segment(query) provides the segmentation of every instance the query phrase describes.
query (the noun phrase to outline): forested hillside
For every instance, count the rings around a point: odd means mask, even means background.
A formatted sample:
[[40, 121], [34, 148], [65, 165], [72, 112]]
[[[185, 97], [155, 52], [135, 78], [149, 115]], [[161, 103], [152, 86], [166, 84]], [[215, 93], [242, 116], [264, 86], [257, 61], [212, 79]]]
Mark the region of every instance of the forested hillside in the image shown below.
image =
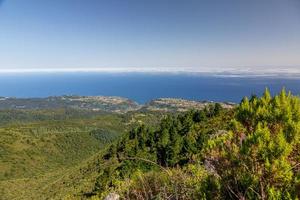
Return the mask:
[[261, 99], [253, 95], [250, 99], [244, 98], [239, 106], [234, 110], [223, 109], [217, 104], [200, 111], [193, 111], [175, 116], [169, 116], [162, 120], [158, 127], [150, 127], [144, 124], [133, 129], [125, 135], [119, 141], [112, 145], [103, 157], [109, 165], [100, 170], [93, 193], [102, 198], [112, 191], [127, 199], [295, 199], [299, 198], [300, 186], [299, 182], [300, 174], [300, 103], [299, 98], [291, 95], [284, 90], [273, 98], [267, 89]]
[[[154, 125], [159, 121], [161, 113], [149, 113], [145, 114], [136, 112], [124, 114], [106, 113], [98, 111], [94, 111], [70, 109], [49, 109], [47, 110], [0, 110], [0, 199], [41, 199], [52, 198], [57, 191], [49, 190], [49, 194], [43, 191], [51, 188], [50, 184], [57, 182], [61, 177], [73, 172], [73, 170], [78, 168], [81, 164], [85, 165], [88, 160], [93, 157], [132, 127], [134, 127], [143, 121], [151, 121]], [[64, 190], [62, 196], [67, 194]], [[40, 197], [41, 193], [44, 196]]]
[[[298, 199], [300, 194], [300, 98], [284, 91], [273, 97], [267, 89], [264, 94], [260, 97], [254, 95], [249, 98], [245, 97], [238, 106], [227, 108], [219, 104], [209, 104], [201, 110], [191, 110], [187, 112], [174, 112], [168, 113], [151, 111], [129, 112], [125, 114], [106, 114], [100, 113], [86, 117], [79, 117], [74, 113], [67, 119], [50, 122], [46, 119], [40, 119], [34, 122], [19, 123], [6, 122], [0, 129], [2, 136], [1, 147], [3, 164], [1, 171], [5, 172], [0, 183], [2, 199], [103, 199], [110, 194], [117, 194], [122, 199], [284, 199]], [[48, 160], [51, 165], [38, 165], [40, 159]], [[18, 138], [15, 142], [11, 138]]]

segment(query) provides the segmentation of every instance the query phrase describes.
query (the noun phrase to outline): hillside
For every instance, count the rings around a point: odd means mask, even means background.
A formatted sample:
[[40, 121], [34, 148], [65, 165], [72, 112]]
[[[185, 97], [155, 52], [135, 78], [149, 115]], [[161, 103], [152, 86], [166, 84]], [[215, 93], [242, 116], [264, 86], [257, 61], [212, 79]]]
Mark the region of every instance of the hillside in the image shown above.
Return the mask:
[[160, 99], [150, 103], [171, 107], [167, 109], [141, 109], [120, 114], [106, 113], [78, 116], [72, 112], [71, 118], [55, 121], [40, 118], [34, 122], [30, 121], [13, 123], [12, 121], [2, 125], [1, 132], [2, 155], [1, 171], [5, 171], [0, 182], [0, 195], [4, 199], [103, 199], [110, 194], [117, 194], [123, 199], [262, 199], [299, 199], [300, 155], [300, 98], [284, 91], [273, 97], [267, 89], [261, 98], [253, 95], [249, 100], [246, 96], [239, 105], [209, 103], [197, 109], [185, 111], [185, 105], [201, 106], [195, 102], [174, 99]]
[[254, 96], [250, 98], [245, 97], [237, 108], [233, 110], [224, 109], [216, 104], [200, 111], [191, 111], [186, 113], [164, 118], [158, 126], [153, 127], [143, 124], [131, 130], [116, 143], [112, 144], [103, 158], [110, 165], [104, 168], [102, 167], [96, 182], [93, 194], [101, 199], [110, 193], [116, 193], [126, 199], [300, 199], [300, 183], [299, 185], [300, 170], [299, 166], [300, 160], [300, 98], [283, 90], [277, 95], [272, 97], [267, 89], [261, 98]]
[[[120, 135], [121, 133], [144, 124], [155, 129], [159, 123], [160, 119], [167, 115], [158, 112], [133, 112], [121, 115], [111, 114], [99, 114], [93, 117], [89, 118], [82, 117], [81, 119], [75, 118], [67, 120], [50, 122], [48, 120], [35, 122], [12, 124], [5, 125], [3, 129], [10, 130], [10, 133], [3, 130], [2, 139], [6, 145], [2, 144], [8, 156], [4, 156], [2, 166], [4, 174], [0, 183], [0, 190], [4, 199], [64, 199], [85, 199], [98, 194], [99, 184], [105, 180], [109, 181], [109, 177], [102, 177], [103, 171], [106, 175], [108, 169], [113, 169], [117, 167], [119, 162], [114, 159], [103, 159], [110, 152], [116, 151], [107, 145]], [[215, 120], [216, 123], [227, 120]], [[200, 118], [201, 113], [196, 112]], [[13, 138], [15, 142], [9, 143]]]
[[65, 168], [76, 164], [97, 152], [109, 141], [121, 135], [126, 126], [121, 122], [122, 118], [115, 116], [99, 116], [92, 119], [85, 119], [54, 121], [47, 121], [13, 125], [8, 125], [0, 128], [0, 136], [1, 140], [0, 145], [1, 149], [0, 162], [0, 180], [16, 178], [26, 178], [49, 172], [55, 171], [60, 168]]
[[[0, 110], [0, 199], [44, 199], [48, 196], [38, 197], [42, 188], [49, 189], [54, 188], [57, 186], [46, 187], [61, 178], [72, 172], [81, 165], [85, 166], [86, 160], [92, 157], [131, 128], [144, 121], [150, 121], [155, 125], [162, 115], [158, 113], [146, 113], [130, 112], [126, 114], [106, 113], [95, 111], [72, 109], [52, 109], [42, 110], [31, 109], [27, 110], [21, 109], [14, 109], [10, 110]], [[53, 191], [49, 191], [49, 196], [53, 197]], [[59, 192], [60, 186], [55, 192]], [[64, 191], [61, 195], [65, 196]]]

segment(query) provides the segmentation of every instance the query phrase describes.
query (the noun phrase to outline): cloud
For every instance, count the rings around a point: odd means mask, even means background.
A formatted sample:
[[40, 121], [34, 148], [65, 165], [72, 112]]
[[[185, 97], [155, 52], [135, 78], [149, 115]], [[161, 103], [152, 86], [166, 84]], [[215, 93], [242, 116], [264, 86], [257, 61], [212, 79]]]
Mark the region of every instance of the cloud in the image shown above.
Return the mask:
[[71, 73], [87, 72], [110, 73], [130, 73], [134, 72], [145, 73], [184, 73], [198, 75], [209, 75], [221, 77], [273, 77], [296, 78], [300, 78], [300, 67], [273, 67], [272, 69], [268, 68], [262, 68], [262, 67], [254, 69], [253, 67], [246, 67], [242, 68], [232, 67], [226, 68], [222, 67], [213, 69], [209, 68], [204, 68], [200, 69], [194, 68], [144, 68], [137, 67], [121, 68], [115, 68], [109, 67], [105, 68], [100, 68], [40, 68], [6, 69], [0, 69], [0, 74], [13, 73], [11, 74], [22, 73]]

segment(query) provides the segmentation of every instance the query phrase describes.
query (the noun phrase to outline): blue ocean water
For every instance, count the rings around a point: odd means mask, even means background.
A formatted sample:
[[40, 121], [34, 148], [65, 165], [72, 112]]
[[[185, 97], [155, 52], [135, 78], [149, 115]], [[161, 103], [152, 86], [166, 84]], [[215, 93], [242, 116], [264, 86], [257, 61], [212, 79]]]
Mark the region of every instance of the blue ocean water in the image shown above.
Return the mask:
[[194, 100], [202, 100], [223, 101], [238, 102], [245, 96], [249, 96], [252, 94], [256, 94], [260, 95], [266, 87], [270, 88], [272, 93], [278, 92], [282, 87], [286, 87], [287, 90], [291, 90], [295, 94], [300, 94], [300, 79], [293, 78], [267, 77], [228, 77], [224, 76], [218, 77], [209, 75], [173, 74], [164, 73], [160, 74], [134, 73], [25, 73], [9, 74], [0, 74], [0, 96], [11, 97], [40, 97], [64, 95], [93, 95], [116, 96], [127, 97], [140, 103], [144, 103], [152, 99], [163, 97], [172, 97], [189, 99]]

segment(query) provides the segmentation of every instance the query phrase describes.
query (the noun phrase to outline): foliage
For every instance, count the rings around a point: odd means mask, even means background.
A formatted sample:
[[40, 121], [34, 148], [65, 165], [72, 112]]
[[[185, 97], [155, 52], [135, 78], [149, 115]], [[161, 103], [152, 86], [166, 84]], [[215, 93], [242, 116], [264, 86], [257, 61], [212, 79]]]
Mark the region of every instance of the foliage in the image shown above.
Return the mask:
[[[47, 189], [43, 189], [49, 199], [103, 199], [108, 193], [115, 192], [120, 194], [123, 199], [299, 199], [300, 183], [300, 99], [283, 89], [278, 95], [272, 96], [267, 89], [261, 98], [254, 95], [250, 98], [245, 97], [235, 109], [224, 109], [220, 104], [211, 104], [202, 110], [193, 110], [183, 113], [156, 114], [152, 112], [131, 112], [121, 115], [108, 115], [82, 119], [71, 118], [66, 121], [56, 122], [38, 121], [38, 127], [32, 128], [30, 123], [20, 131], [20, 124], [14, 124], [10, 123], [1, 128], [4, 133], [29, 132], [31, 136], [40, 137], [44, 134], [48, 136], [55, 130], [55, 136], [64, 136], [64, 132], [72, 133], [71, 138], [76, 135], [82, 137], [92, 138], [100, 144], [109, 144], [109, 146], [102, 146], [103, 150], [91, 159], [66, 170], [34, 180], [6, 180], [3, 184], [8, 185], [28, 181], [32, 186], [34, 181], [38, 181], [38, 186], [34, 186], [36, 192], [42, 184], [46, 184]], [[85, 149], [80, 144], [85, 138], [71, 148]], [[35, 137], [29, 145], [40, 144]], [[129, 130], [119, 138], [118, 133], [125, 130]], [[26, 141], [24, 136], [19, 145]], [[14, 141], [7, 137], [5, 141]], [[41, 196], [33, 196], [39, 200]], [[75, 143], [75, 139], [69, 139]], [[72, 155], [69, 151], [66, 155]]]
[[192, 165], [190, 164], [182, 168], [173, 168], [167, 169], [160, 171], [153, 171], [145, 172], [137, 171], [133, 174], [131, 179], [126, 179], [119, 183], [117, 192], [127, 199], [188, 199], [192, 198], [197, 199], [201, 197], [199, 192], [202, 188], [200, 183], [208, 176], [205, 170], [202, 166], [198, 165]]
[[[117, 142], [111, 145], [103, 158], [109, 162], [114, 161], [114, 166], [110, 165], [101, 171], [97, 180], [95, 192], [96, 190], [101, 196], [105, 196], [109, 191], [121, 191], [125, 196], [124, 189], [128, 198], [147, 199], [153, 196], [163, 198], [167, 195], [174, 195], [175, 190], [184, 189], [177, 195], [182, 199], [184, 195], [205, 196], [204, 189], [206, 179], [211, 179], [209, 173], [194, 179], [195, 175], [191, 171], [187, 172], [187, 167], [197, 169], [204, 173], [204, 167], [200, 165], [204, 157], [202, 151], [206, 145], [206, 141], [218, 130], [225, 130], [229, 128], [228, 125], [233, 115], [233, 111], [224, 109], [217, 104], [209, 107], [203, 110], [192, 110], [186, 113], [177, 115], [169, 115], [162, 119], [158, 127], [148, 126], [145, 123], [135, 127], [126, 134]], [[141, 188], [137, 188], [140, 184], [141, 178], [147, 182], [147, 186], [149, 191], [151, 190], [151, 194], [141, 194]], [[159, 186], [161, 184], [164, 192], [157, 188], [150, 188], [155, 185]], [[177, 171], [172, 174], [171, 180], [164, 178], [169, 176], [171, 171]], [[200, 179], [205, 181], [200, 185]], [[184, 180], [189, 181], [179, 183]], [[159, 175], [161, 179], [157, 179]], [[211, 185], [206, 187], [213, 187]]]
[[[283, 89], [279, 95], [272, 97], [267, 89], [261, 98], [253, 97], [249, 100], [245, 97], [237, 109], [235, 120], [232, 121], [232, 131], [227, 134], [227, 138], [220, 144], [208, 151], [207, 159], [214, 165], [215, 173], [222, 186], [222, 198], [243, 199], [295, 199], [299, 190], [299, 150], [300, 124], [300, 103], [299, 98], [291, 95]], [[210, 142], [217, 142], [220, 138], [210, 140]]]
[[[114, 159], [116, 164], [114, 169], [110, 171], [108, 182], [100, 181], [108, 174], [99, 176], [98, 185], [106, 186], [96, 190], [103, 195], [110, 191], [119, 191], [126, 199], [149, 199], [153, 198], [162, 199], [169, 197], [176, 199], [295, 199], [299, 198], [300, 158], [299, 150], [300, 144], [300, 100], [283, 89], [280, 94], [273, 97], [267, 89], [261, 98], [253, 96], [249, 99], [245, 97], [239, 106], [234, 110], [225, 110], [218, 106], [210, 106], [201, 111], [191, 111], [182, 115], [170, 116], [165, 117], [157, 128], [149, 127], [143, 124], [133, 129], [118, 142], [110, 147], [110, 152], [103, 157], [108, 160]], [[187, 167], [190, 166], [204, 173], [199, 177], [194, 175], [188, 176]], [[168, 172], [177, 171], [171, 177]]]
[[102, 168], [102, 164], [109, 165], [115, 165], [111, 162], [107, 162], [101, 159], [102, 155], [102, 151], [106, 151], [107, 145], [119, 138], [121, 134], [131, 127], [136, 125], [138, 121], [148, 121], [155, 118], [152, 122], [159, 121], [161, 114], [132, 112], [124, 114], [116, 114], [81, 110], [59, 109], [52, 109], [50, 110], [18, 110], [0, 111], [0, 116], [8, 116], [0, 119], [0, 199], [62, 199], [67, 196], [73, 199], [89, 198], [92, 195], [96, 179]]

